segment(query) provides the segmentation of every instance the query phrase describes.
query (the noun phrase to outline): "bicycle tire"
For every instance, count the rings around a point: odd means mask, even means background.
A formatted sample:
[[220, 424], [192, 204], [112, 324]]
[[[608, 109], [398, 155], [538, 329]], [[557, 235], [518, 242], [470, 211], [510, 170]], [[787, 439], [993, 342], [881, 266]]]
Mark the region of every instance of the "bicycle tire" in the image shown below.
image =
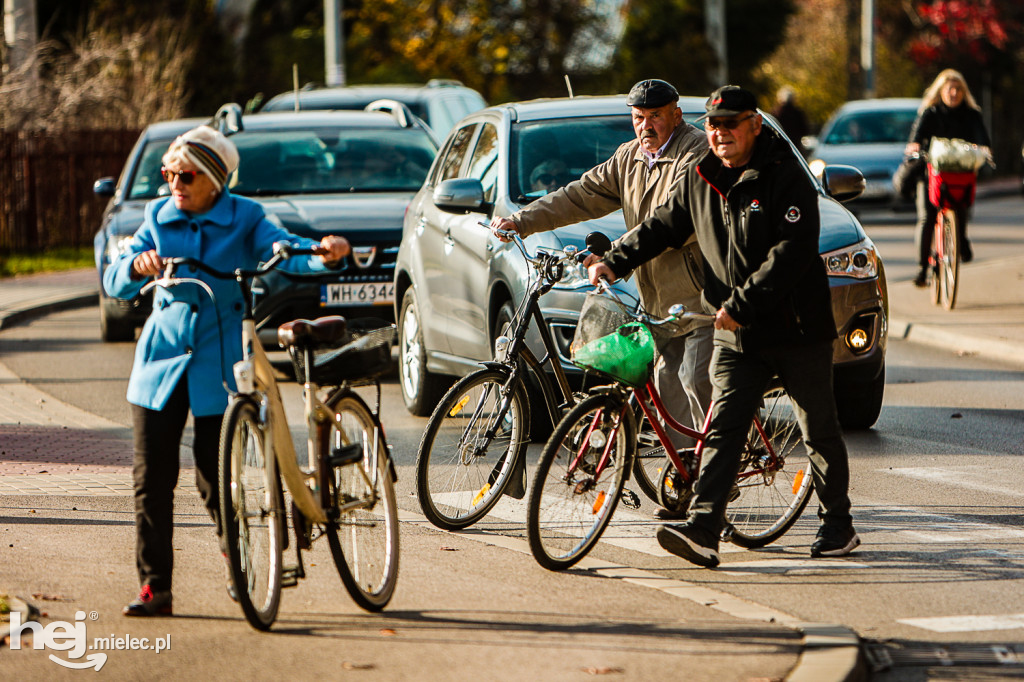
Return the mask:
[[330, 478], [332, 497], [336, 505], [359, 500], [368, 500], [367, 504], [342, 513], [333, 509], [325, 529], [333, 559], [346, 590], [361, 608], [373, 612], [382, 610], [392, 598], [397, 583], [399, 568], [399, 540], [397, 503], [384, 434], [377, 419], [360, 396], [350, 391], [341, 391], [328, 398], [327, 406], [336, 415], [330, 426], [328, 445], [333, 450], [354, 442], [362, 447], [362, 460], [335, 467]]
[[[485, 368], [474, 372], [457, 382], [443, 397], [431, 415], [419, 445], [416, 462], [416, 489], [422, 511], [434, 526], [447, 530], [463, 529], [483, 518], [497, 503], [512, 481], [512, 472], [522, 471], [515, 465], [523, 466], [529, 440], [525, 432], [528, 406], [522, 383], [512, 387], [508, 386], [509, 373], [500, 370]], [[500, 424], [494, 424], [500, 413], [503, 390], [509, 392], [508, 405]], [[487, 443], [483, 437], [490, 428], [496, 429], [495, 437]]]
[[[561, 570], [571, 567], [587, 554], [598, 541], [610, 521], [622, 493], [636, 445], [636, 426], [632, 412], [620, 397], [609, 394], [596, 394], [588, 397], [571, 409], [556, 427], [541, 454], [530, 495], [527, 518], [527, 530], [531, 552], [540, 565], [550, 570]], [[583, 451], [582, 464], [569, 471], [580, 450], [582, 440], [596, 420], [595, 431], [606, 435], [612, 430], [617, 436], [610, 452], [611, 462], [596, 480], [594, 476], [604, 445], [592, 435]], [[621, 427], [614, 430], [617, 414], [623, 416]]]
[[282, 558], [285, 528], [285, 512], [281, 505], [281, 483], [273, 453], [267, 451], [257, 405], [249, 398], [237, 397], [229, 405], [222, 424], [218, 470], [218, 485], [224, 547], [230, 564], [230, 575], [239, 603], [248, 622], [257, 630], [268, 630], [275, 620], [280, 602], [282, 579]]
[[943, 250], [941, 256], [940, 276], [941, 282], [941, 299], [944, 310], [952, 310], [955, 306], [957, 297], [959, 280], [959, 268], [961, 259], [959, 245], [959, 222], [961, 218], [955, 210], [946, 209], [941, 212], [943, 239]]
[[733, 543], [748, 549], [763, 547], [777, 540], [793, 526], [808, 504], [813, 487], [809, 458], [806, 452], [790, 398], [784, 389], [775, 387], [766, 391], [763, 406], [759, 414], [762, 426], [777, 458], [775, 464], [768, 463], [767, 451], [759, 434], [753, 426], [744, 452], [740, 470], [726, 513]]

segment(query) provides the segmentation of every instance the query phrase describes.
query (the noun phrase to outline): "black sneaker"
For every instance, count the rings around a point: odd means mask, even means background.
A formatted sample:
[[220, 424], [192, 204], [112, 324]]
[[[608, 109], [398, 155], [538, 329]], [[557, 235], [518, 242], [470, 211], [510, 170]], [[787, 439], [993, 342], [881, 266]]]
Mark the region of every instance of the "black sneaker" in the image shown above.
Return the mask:
[[930, 267], [926, 265], [927, 266], [922, 266], [913, 281], [914, 286], [921, 288], [927, 287]]
[[656, 537], [659, 543], [664, 549], [693, 563], [701, 566], [710, 568], [719, 565], [718, 538], [691, 524], [678, 524], [659, 526]]
[[960, 246], [961, 256], [961, 261], [964, 263], [970, 263], [973, 259], [973, 250], [970, 241], [965, 238], [961, 242]]
[[143, 586], [138, 597], [123, 608], [123, 615], [136, 617], [163, 616], [172, 616], [172, 591], [153, 591], [149, 584]]
[[855, 530], [852, 525], [842, 528], [822, 523], [817, 534], [817, 538], [811, 547], [810, 554], [812, 558], [845, 556], [854, 550], [861, 542]]

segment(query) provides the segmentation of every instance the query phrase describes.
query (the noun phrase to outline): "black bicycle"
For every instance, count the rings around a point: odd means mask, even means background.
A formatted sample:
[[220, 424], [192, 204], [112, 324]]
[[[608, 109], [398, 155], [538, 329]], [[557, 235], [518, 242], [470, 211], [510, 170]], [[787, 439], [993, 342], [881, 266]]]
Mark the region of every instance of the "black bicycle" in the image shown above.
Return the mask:
[[[526, 471], [525, 452], [530, 440], [531, 410], [545, 410], [553, 426], [576, 401], [550, 332], [541, 315], [539, 299], [561, 280], [566, 268], [580, 268], [586, 253], [570, 245], [561, 250], [540, 249], [531, 258], [520, 236], [509, 231], [508, 235], [531, 268], [530, 283], [526, 296], [514, 312], [504, 315], [509, 319], [503, 335], [496, 338], [494, 359], [457, 382], [444, 396], [431, 414], [417, 453], [417, 493], [425, 516], [435, 525], [446, 530], [464, 529], [485, 516], [505, 493], [522, 500], [526, 491]], [[546, 354], [538, 358], [524, 341], [531, 321], [535, 322]], [[528, 373], [534, 376], [545, 405], [530, 405], [527, 389]], [[554, 379], [545, 371], [547, 365]]]

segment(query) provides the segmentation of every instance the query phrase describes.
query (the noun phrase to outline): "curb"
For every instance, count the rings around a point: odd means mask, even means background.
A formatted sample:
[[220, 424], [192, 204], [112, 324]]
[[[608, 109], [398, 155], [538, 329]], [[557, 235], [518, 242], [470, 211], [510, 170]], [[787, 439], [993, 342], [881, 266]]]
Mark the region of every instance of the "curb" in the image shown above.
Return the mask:
[[92, 305], [98, 303], [98, 292], [94, 291], [70, 295], [64, 294], [58, 294], [28, 302], [19, 307], [14, 307], [0, 314], [0, 330], [21, 324], [33, 318], [53, 312]]
[[861, 650], [861, 640], [855, 632], [841, 625], [813, 623], [804, 623], [796, 627], [803, 635], [802, 650], [796, 666], [786, 678], [786, 682], [820, 682], [824, 680], [835, 680], [839, 682], [862, 682], [868, 679], [866, 662]]
[[1021, 344], [997, 339], [989, 339], [948, 332], [938, 325], [909, 322], [892, 317], [889, 322], [889, 336], [895, 338], [948, 351], [968, 353], [988, 360], [1024, 366], [1024, 348]]

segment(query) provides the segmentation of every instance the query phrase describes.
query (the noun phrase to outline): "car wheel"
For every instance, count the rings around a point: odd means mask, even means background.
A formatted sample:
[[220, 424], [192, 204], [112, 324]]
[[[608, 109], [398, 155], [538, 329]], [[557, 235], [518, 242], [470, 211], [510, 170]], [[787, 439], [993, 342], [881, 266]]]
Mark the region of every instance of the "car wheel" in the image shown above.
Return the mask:
[[403, 398], [408, 411], [415, 416], [429, 416], [443, 393], [445, 384], [438, 376], [428, 372], [426, 365], [426, 355], [417, 302], [413, 290], [409, 289], [403, 298], [398, 325], [399, 347], [399, 375]]
[[100, 325], [101, 339], [105, 342], [119, 342], [134, 341], [135, 335], [135, 324], [112, 314], [109, 309], [112, 302], [109, 298], [101, 295], [99, 308], [100, 314]]
[[884, 362], [877, 375], [869, 381], [857, 380], [843, 373], [837, 373], [834, 382], [834, 391], [839, 421], [844, 429], [867, 429], [874, 425], [881, 411], [885, 384], [885, 369]]

